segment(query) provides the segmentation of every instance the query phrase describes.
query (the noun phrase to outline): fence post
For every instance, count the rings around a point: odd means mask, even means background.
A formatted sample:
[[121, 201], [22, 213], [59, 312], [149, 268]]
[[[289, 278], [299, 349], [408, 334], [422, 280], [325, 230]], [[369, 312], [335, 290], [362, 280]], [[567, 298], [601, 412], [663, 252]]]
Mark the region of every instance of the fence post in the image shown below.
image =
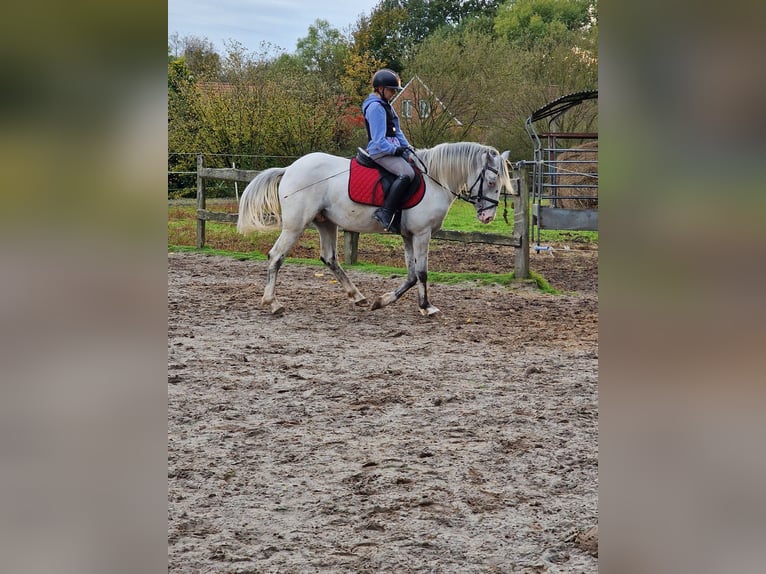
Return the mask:
[[[197, 210], [203, 210], [206, 208], [205, 187], [205, 180], [202, 176], [202, 171], [204, 167], [204, 159], [203, 154], [197, 154]], [[205, 220], [200, 218], [198, 214], [197, 219], [197, 227], [196, 246], [199, 250], [205, 245]]]
[[[238, 183], [235, 179], [234, 183], [235, 193], [235, 198], [238, 204], [239, 201], [238, 188]], [[232, 169], [236, 169], [236, 165], [235, 162], [232, 162]]]
[[514, 198], [514, 236], [518, 237], [520, 241], [520, 246], [515, 249], [514, 264], [514, 277], [517, 279], [529, 279], [529, 236], [530, 232], [529, 209], [529, 199], [528, 187], [526, 177], [526, 169], [521, 165], [517, 164], [513, 170], [513, 177], [518, 188], [517, 193]]
[[358, 247], [359, 233], [344, 230], [344, 263], [348, 265], [352, 265], [357, 263], [358, 253]]

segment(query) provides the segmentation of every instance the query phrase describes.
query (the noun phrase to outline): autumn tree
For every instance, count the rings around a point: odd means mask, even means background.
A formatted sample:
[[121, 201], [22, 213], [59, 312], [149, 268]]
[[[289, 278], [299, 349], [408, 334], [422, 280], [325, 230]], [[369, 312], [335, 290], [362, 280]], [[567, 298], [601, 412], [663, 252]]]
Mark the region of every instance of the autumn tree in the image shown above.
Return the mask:
[[358, 55], [368, 60], [377, 61], [398, 72], [402, 69], [406, 51], [410, 43], [406, 41], [403, 32], [408, 14], [405, 8], [398, 6], [394, 0], [382, 0], [376, 9], [368, 16], [360, 17], [352, 34], [353, 38], [353, 51]]
[[313, 151], [343, 152], [352, 138], [353, 126], [348, 117], [345, 98], [318, 75], [306, 70], [293, 59], [255, 57], [238, 44], [230, 44], [216, 79], [198, 79], [178, 62], [169, 64], [169, 90], [176, 90], [169, 102], [168, 116], [169, 128], [169, 150], [176, 152], [201, 152], [209, 155], [211, 165], [230, 166], [232, 162], [245, 169], [262, 169], [275, 165], [282, 165], [294, 158]]

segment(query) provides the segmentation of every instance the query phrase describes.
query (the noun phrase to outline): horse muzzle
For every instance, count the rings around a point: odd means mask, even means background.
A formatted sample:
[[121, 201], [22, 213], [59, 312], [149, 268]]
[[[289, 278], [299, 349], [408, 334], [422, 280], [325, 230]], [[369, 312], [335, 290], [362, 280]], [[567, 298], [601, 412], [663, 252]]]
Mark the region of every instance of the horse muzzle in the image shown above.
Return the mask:
[[487, 224], [491, 223], [494, 219], [496, 214], [496, 207], [492, 207], [490, 208], [484, 209], [477, 212], [477, 219], [483, 224]]

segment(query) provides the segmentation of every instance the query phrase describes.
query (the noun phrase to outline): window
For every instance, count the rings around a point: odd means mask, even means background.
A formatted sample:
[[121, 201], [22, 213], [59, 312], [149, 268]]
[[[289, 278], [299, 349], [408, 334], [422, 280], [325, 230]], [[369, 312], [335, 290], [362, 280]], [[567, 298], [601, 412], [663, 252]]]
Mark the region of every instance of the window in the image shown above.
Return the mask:
[[412, 118], [412, 100], [403, 100], [402, 102], [401, 113], [402, 117], [408, 118]]
[[428, 118], [431, 112], [431, 107], [430, 102], [421, 100], [419, 103], [419, 115], [421, 119]]

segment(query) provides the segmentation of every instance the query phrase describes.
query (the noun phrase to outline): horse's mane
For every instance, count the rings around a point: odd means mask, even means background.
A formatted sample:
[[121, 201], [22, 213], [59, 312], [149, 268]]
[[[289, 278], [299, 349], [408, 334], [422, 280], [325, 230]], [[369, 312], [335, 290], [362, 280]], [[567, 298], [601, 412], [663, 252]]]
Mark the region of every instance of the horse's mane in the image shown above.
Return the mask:
[[[498, 152], [494, 147], [472, 142], [457, 142], [453, 143], [442, 143], [430, 148], [417, 150], [415, 155], [423, 161], [430, 176], [456, 193], [466, 186], [466, 179], [469, 172], [481, 168], [483, 161], [482, 155], [485, 151], [491, 155], [498, 156]], [[501, 162], [503, 166], [502, 173], [498, 175], [501, 184], [510, 187], [509, 175], [505, 166], [505, 162]]]

